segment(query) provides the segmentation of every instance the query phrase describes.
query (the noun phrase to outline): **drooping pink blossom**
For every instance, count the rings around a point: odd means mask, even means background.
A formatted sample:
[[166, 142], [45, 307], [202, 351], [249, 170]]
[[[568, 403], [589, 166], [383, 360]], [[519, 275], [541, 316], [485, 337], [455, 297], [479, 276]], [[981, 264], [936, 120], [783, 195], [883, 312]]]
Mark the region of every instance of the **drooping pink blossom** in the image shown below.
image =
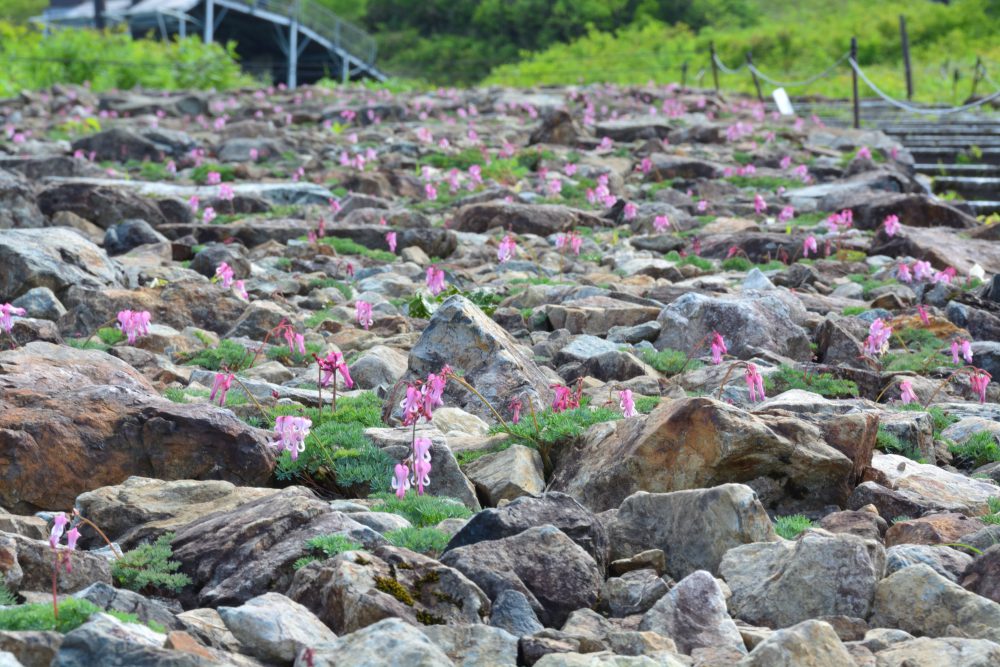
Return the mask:
[[512, 413], [511, 419], [513, 424], [518, 424], [520, 420], [520, 413], [523, 408], [523, 404], [521, 400], [517, 398], [510, 400], [509, 407]]
[[709, 204], [707, 200], [699, 200], [696, 206], [696, 210], [700, 213], [707, 212]]
[[345, 386], [349, 389], [354, 385], [353, 381], [350, 375], [348, 366], [342, 354], [336, 351], [331, 351], [323, 358], [316, 358], [321, 372], [320, 385], [326, 387], [336, 381], [336, 375], [338, 374], [343, 378]]
[[425, 192], [425, 196], [427, 200], [431, 201], [435, 201], [438, 196], [437, 190], [432, 183], [426, 183], [424, 188]]
[[629, 418], [637, 416], [638, 412], [635, 406], [633, 395], [633, 391], [626, 389], [619, 392], [620, 403], [620, 407], [625, 418]]
[[964, 359], [967, 364], [971, 364], [973, 361], [973, 352], [971, 348], [971, 342], [968, 340], [962, 340], [960, 347], [960, 351]]
[[625, 220], [634, 220], [637, 215], [638, 209], [637, 205], [632, 202], [627, 202], [624, 206], [624, 216]]
[[670, 222], [668, 216], [664, 215], [656, 215], [653, 221], [653, 227], [656, 232], [661, 233], [667, 230], [670, 226]]
[[291, 326], [285, 326], [283, 330], [283, 336], [288, 344], [290, 353], [294, 354], [297, 347], [300, 354], [305, 354], [306, 352], [303, 335], [295, 332]]
[[386, 233], [386, 241], [390, 250], [390, 252], [395, 253], [397, 245], [397, 234], [394, 230]]
[[766, 212], [768, 207], [763, 197], [759, 194], [755, 194], [754, 199], [754, 209], [756, 214], [759, 215]]
[[917, 304], [917, 310], [918, 314], [922, 322], [925, 326], [930, 324], [929, 314], [925, 307], [921, 304]]
[[424, 402], [422, 393], [418, 387], [413, 384], [408, 384], [402, 405], [403, 415], [403, 425], [410, 426], [416, 423], [424, 413]]
[[429, 475], [432, 469], [430, 448], [432, 444], [431, 440], [427, 438], [415, 438], [413, 444], [413, 463], [414, 481], [417, 487], [418, 495], [422, 495], [424, 491], [424, 487], [430, 484]]
[[884, 221], [884, 226], [887, 236], [892, 237], [900, 230], [899, 217], [893, 214], [887, 216]]
[[870, 160], [872, 159], [872, 154], [870, 150], [867, 146], [863, 146], [857, 150], [857, 156], [859, 159]]
[[404, 498], [407, 490], [411, 489], [411, 484], [409, 478], [409, 469], [404, 463], [400, 463], [395, 466], [393, 479], [391, 483], [391, 487], [395, 492], [396, 496], [400, 499]]
[[59, 512], [53, 519], [53, 525], [50, 534], [49, 541], [50, 545], [53, 549], [57, 548], [60, 541], [64, 533], [65, 528], [69, 521], [65, 513]]
[[547, 189], [549, 196], [556, 197], [560, 196], [562, 189], [562, 181], [558, 178], [553, 178], [547, 182]]
[[497, 255], [500, 263], [504, 263], [513, 258], [516, 254], [516, 242], [510, 234], [505, 235], [499, 246]]
[[208, 172], [206, 179], [206, 183], [210, 185], [217, 185], [222, 182], [221, 173], [214, 171], [210, 171], [212, 172]]
[[235, 197], [235, 193], [233, 189], [230, 185], [224, 183], [219, 185], [218, 192], [218, 198], [225, 201], [232, 201]]
[[792, 160], [791, 156], [785, 155], [780, 161], [779, 165], [782, 170], [787, 170], [791, 166]]
[[217, 216], [216, 212], [213, 207], [206, 207], [203, 212], [202, 219], [203, 223], [208, 224], [212, 222]]
[[918, 399], [912, 387], [912, 383], [909, 381], [900, 381], [901, 400], [903, 404], [909, 404], [917, 401]]
[[793, 219], [795, 214], [795, 210], [793, 206], [784, 206], [781, 210], [778, 216], [778, 221], [783, 223], [787, 223]]
[[223, 287], [228, 289], [232, 285], [234, 278], [234, 271], [226, 262], [222, 262], [217, 268], [215, 274], [218, 279], [222, 282]]
[[426, 284], [432, 295], [436, 296], [445, 289], [445, 274], [443, 270], [434, 265], [428, 267], [426, 274]]
[[985, 403], [986, 397], [986, 390], [991, 378], [990, 374], [984, 370], [980, 369], [976, 369], [970, 377], [970, 385], [973, 391], [978, 397], [981, 403]]
[[13, 327], [13, 321], [12, 316], [22, 316], [26, 315], [26, 310], [22, 308], [12, 306], [9, 302], [4, 304], [0, 305], [0, 329], [9, 334]]
[[367, 331], [373, 323], [372, 304], [362, 300], [358, 300], [356, 303], [356, 321]]
[[721, 363], [723, 357], [727, 352], [727, 348], [721, 334], [717, 332], [713, 332], [713, 337], [710, 349], [712, 357], [713, 364], [717, 365]]
[[947, 267], [946, 269], [936, 272], [931, 278], [931, 282], [938, 283], [950, 284], [957, 273], [956, 269], [953, 267]]
[[293, 461], [297, 460], [299, 454], [305, 450], [305, 441], [313, 422], [306, 417], [283, 415], [275, 418], [275, 440], [269, 443], [272, 447], [288, 451]]
[[909, 283], [913, 281], [913, 275], [911, 271], [909, 266], [905, 264], [900, 264], [897, 268], [897, 277], [899, 281], [905, 283]]
[[579, 407], [579, 396], [574, 394], [570, 388], [564, 385], [550, 385], [554, 392], [554, 398], [552, 406], [553, 411], [558, 413], [568, 410], [574, 409]]
[[[67, 548], [71, 551], [76, 550], [77, 543], [80, 537], [80, 533], [79, 528], [75, 526], [66, 532]], [[68, 564], [66, 568], [69, 568]]]
[[748, 363], [745, 372], [745, 378], [749, 391], [749, 398], [751, 402], [763, 401], [766, 397], [763, 379], [756, 365], [752, 363]]
[[810, 235], [804, 240], [803, 245], [803, 257], [808, 258], [810, 251], [814, 254], [818, 254], [817, 241], [815, 236]]
[[865, 341], [865, 353], [871, 356], [879, 356], [889, 349], [889, 340], [892, 333], [892, 328], [886, 325], [881, 318], [877, 318], [870, 326], [869, 333]]
[[138, 311], [124, 310], [117, 313], [118, 328], [126, 335], [129, 345], [134, 345], [136, 340], [139, 336], [148, 335], [151, 316], [148, 311]]
[[220, 406], [224, 405], [227, 392], [230, 390], [235, 375], [231, 373], [220, 373], [215, 374], [209, 400], [213, 403], [218, 395], [218, 403]]
[[931, 265], [928, 261], [916, 260], [913, 266], [913, 275], [916, 280], [924, 280], [930, 278], [934, 272]]

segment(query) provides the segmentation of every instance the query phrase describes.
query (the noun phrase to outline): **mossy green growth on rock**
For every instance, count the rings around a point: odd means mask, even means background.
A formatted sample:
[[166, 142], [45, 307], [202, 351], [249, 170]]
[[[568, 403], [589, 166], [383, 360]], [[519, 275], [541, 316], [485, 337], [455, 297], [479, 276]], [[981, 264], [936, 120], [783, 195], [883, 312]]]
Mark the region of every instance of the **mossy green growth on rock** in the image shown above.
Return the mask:
[[376, 589], [385, 593], [391, 595], [404, 604], [412, 607], [414, 603], [413, 597], [406, 588], [395, 579], [388, 577], [375, 577]]

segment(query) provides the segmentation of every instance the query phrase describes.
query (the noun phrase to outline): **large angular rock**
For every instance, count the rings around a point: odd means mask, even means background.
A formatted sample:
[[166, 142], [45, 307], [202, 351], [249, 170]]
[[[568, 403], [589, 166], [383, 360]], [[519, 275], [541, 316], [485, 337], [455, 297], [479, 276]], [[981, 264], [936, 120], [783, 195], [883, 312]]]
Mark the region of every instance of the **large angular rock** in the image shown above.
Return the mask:
[[928, 565], [918, 564], [900, 570], [879, 582], [875, 595], [870, 622], [872, 626], [898, 628], [916, 635], [935, 637], [961, 636], [985, 639], [1000, 643], [1000, 604], [966, 590], [936, 572]]
[[94, 160], [101, 161], [126, 162], [130, 160], [141, 161], [147, 160], [160, 161], [163, 156], [161, 151], [153, 142], [130, 129], [115, 127], [110, 129], [86, 136], [73, 142], [71, 147], [74, 151], [81, 150], [88, 154], [94, 152]]
[[331, 642], [319, 643], [303, 650], [296, 659], [293, 667], [399, 667], [403, 665], [417, 667], [454, 667], [453, 660], [418, 629], [397, 618], [387, 618]]
[[992, 667], [1000, 663], [1000, 644], [982, 639], [970, 639], [953, 637], [941, 638], [932, 638], [922, 637], [898, 642], [875, 653], [879, 667]]
[[524, 496], [542, 493], [545, 487], [542, 460], [537, 450], [519, 445], [514, 445], [507, 449], [497, 453], [484, 456], [466, 465], [463, 470], [475, 485], [478, 493], [491, 505], [496, 505], [503, 500], [512, 500]]
[[[425, 378], [429, 373], [438, 373], [446, 364], [457, 370], [464, 371], [464, 377], [500, 414], [510, 414], [509, 403], [514, 398], [520, 398], [525, 407], [531, 401], [539, 411], [546, 405], [550, 394], [547, 378], [525, 349], [519, 346], [510, 335], [465, 297], [457, 295], [447, 299], [438, 309], [409, 355], [409, 371], [405, 379]], [[460, 407], [487, 420], [493, 420], [492, 412], [481, 400], [454, 381], [449, 381], [444, 397], [445, 404]], [[393, 405], [388, 408], [397, 410], [399, 406]]]
[[[47, 540], [37, 540], [14, 534], [0, 532], [0, 584], [12, 592], [26, 591], [41, 592], [52, 590], [53, 552]], [[85, 588], [94, 582], [111, 583], [110, 563], [105, 558], [90, 552], [79, 550], [70, 553], [71, 569], [62, 571], [58, 578], [58, 591], [66, 593], [71, 593]]]
[[595, 425], [568, 455], [561, 455], [549, 487], [572, 495], [585, 505], [598, 511], [617, 507], [628, 495], [641, 490], [657, 493], [709, 487], [730, 482], [760, 484], [761, 478], [767, 478], [767, 485], [778, 490], [772, 502], [788, 496], [806, 504], [841, 503], [847, 499], [854, 465], [850, 459], [825, 443], [818, 428], [788, 415], [752, 414], [711, 398], [683, 398], [662, 404], [647, 416]]
[[812, 358], [809, 336], [800, 325], [807, 316], [801, 303], [792, 296], [773, 290], [765, 293], [746, 292], [738, 297], [713, 297], [691, 292], [674, 301], [663, 310], [657, 319], [663, 328], [654, 346], [659, 350], [669, 348], [689, 352], [701, 341], [708, 341], [714, 331], [724, 334], [729, 354], [742, 359], [748, 359], [764, 351], [776, 353], [795, 360], [807, 361]]
[[666, 493], [638, 492], [628, 497], [617, 510], [600, 515], [608, 531], [612, 559], [626, 558], [650, 549], [659, 549], [666, 554], [666, 569], [673, 578], [681, 579], [698, 570], [706, 570], [717, 575], [719, 564], [726, 552], [735, 547], [749, 543], [775, 541], [779, 539], [767, 514], [751, 488], [739, 484], [725, 484], [709, 489], [699, 489]]
[[599, 609], [619, 618], [648, 612], [658, 600], [662, 598], [669, 590], [668, 584], [669, 578], [660, 577], [654, 569], [639, 569], [623, 573], [621, 576], [607, 578], [601, 591]]
[[34, 194], [27, 180], [19, 173], [0, 169], [0, 229], [19, 228], [37, 228], [45, 226], [46, 220], [36, 204]]
[[218, 612], [230, 631], [253, 655], [262, 659], [291, 663], [302, 648], [321, 642], [336, 641], [336, 635], [311, 612], [303, 606], [278, 593], [271, 592], [251, 599], [239, 607], [219, 607]]
[[180, 571], [191, 577], [193, 583], [184, 592], [183, 601], [208, 606], [241, 604], [264, 591], [285, 591], [292, 582], [294, 561], [311, 554], [305, 541], [321, 535], [341, 534], [369, 548], [385, 543], [385, 539], [375, 531], [330, 508], [329, 504], [315, 498], [312, 493], [301, 487], [291, 487], [233, 509], [210, 514], [178, 530], [172, 542], [173, 558], [182, 564]]
[[729, 608], [734, 615], [748, 622], [776, 627], [788, 627], [811, 618], [840, 615], [866, 619], [871, 609], [876, 587], [885, 570], [885, 550], [880, 543], [845, 534], [833, 534], [820, 530], [811, 530], [799, 536], [798, 540], [750, 544], [730, 550], [723, 558], [718, 570], [733, 592]]
[[286, 595], [305, 606], [339, 634], [349, 633], [387, 618], [397, 617], [415, 625], [480, 623], [489, 613], [490, 603], [484, 592], [465, 575], [432, 559], [402, 548], [383, 546], [369, 554], [347, 552], [330, 559], [311, 563], [297, 571]]
[[477, 624], [476, 625], [456, 626], [433, 625], [420, 628], [425, 635], [448, 655], [457, 667], [516, 667], [518, 654], [518, 642], [516, 637], [500, 628]]
[[[48, 667], [52, 664], [59, 647], [63, 640], [64, 635], [55, 631], [23, 631], [0, 631], [0, 651], [5, 651], [15, 656], [23, 667]], [[10, 667], [18, 667], [17, 664]]]
[[531, 528], [510, 537], [482, 542], [451, 549], [441, 557], [441, 562], [459, 570], [480, 586], [492, 600], [503, 591], [509, 589], [518, 590], [528, 598], [543, 623], [549, 626], [561, 625], [572, 611], [592, 605], [596, 600], [603, 578], [601, 569], [588, 553], [558, 529], [550, 524]]
[[511, 203], [493, 201], [465, 206], [458, 211], [450, 228], [456, 231], [482, 233], [491, 228], [501, 228], [516, 234], [534, 234], [540, 236], [546, 236], [560, 232], [566, 232], [577, 226], [601, 227], [604, 223], [600, 218], [566, 206]]
[[238, 420], [232, 412], [204, 404], [176, 404], [159, 396], [152, 385], [128, 364], [102, 352], [34, 342], [14, 350], [0, 352], [0, 401], [6, 408], [0, 412], [0, 457], [16, 463], [0, 470], [0, 503], [14, 511], [28, 513], [41, 509], [70, 508], [79, 493], [121, 482], [133, 475], [170, 479], [227, 479], [239, 484], [262, 485], [270, 479], [274, 458], [267, 445], [267, 434]]
[[556, 527], [591, 556], [603, 572], [608, 562], [609, 540], [604, 526], [593, 514], [571, 497], [562, 493], [553, 492], [534, 496], [524, 496], [496, 509], [487, 509], [476, 514], [452, 537], [445, 551], [517, 535], [533, 527], [548, 524]]
[[123, 622], [109, 615], [101, 613], [93, 615], [86, 623], [66, 634], [51, 667], [87, 667], [98, 664], [109, 667], [153, 667], [159, 665], [168, 665], [172, 667], [208, 667], [218, 663], [213, 659], [190, 653], [163, 648], [165, 637], [143, 625]]
[[544, 309], [549, 321], [555, 329], [566, 329], [573, 334], [589, 334], [597, 336], [605, 336], [614, 327], [622, 326], [629, 327], [655, 321], [662, 309], [653, 305], [641, 304], [614, 298], [609, 296], [588, 296], [569, 300], [556, 304], [547, 304]]
[[152, 200], [141, 196], [124, 187], [117, 187], [105, 184], [98, 180], [86, 181], [81, 180], [57, 183], [48, 187], [39, 194], [38, 199], [39, 208], [45, 215], [52, 217], [63, 211], [72, 213], [105, 229], [126, 219], [134, 218], [143, 219], [155, 227], [166, 222], [164, 215]]
[[968, 564], [961, 576], [960, 582], [963, 587], [995, 602], [1000, 603], [1000, 545], [994, 545], [976, 557], [974, 561]]
[[963, 574], [973, 561], [973, 557], [954, 548], [943, 546], [943, 542], [934, 545], [914, 544], [903, 544], [889, 547], [886, 552], [886, 574], [889, 575], [912, 565], [921, 564], [927, 565], [943, 576], [952, 581], [959, 582]]
[[135, 615], [143, 623], [157, 623], [169, 630], [183, 630], [185, 626], [176, 617], [165, 604], [146, 597], [130, 590], [115, 588], [107, 583], [97, 582], [75, 593], [73, 597], [86, 600], [106, 611], [116, 611]]
[[726, 600], [720, 585], [711, 574], [700, 569], [681, 580], [644, 615], [639, 626], [639, 630], [650, 630], [674, 639], [680, 652], [689, 655], [697, 648], [728, 647], [745, 654], [746, 649], [739, 630], [727, 611]]
[[856, 667], [856, 663], [840, 640], [834, 628], [826, 622], [815, 620], [808, 620], [792, 627], [776, 632], [756, 646], [753, 651], [738, 663], [736, 667]]
[[933, 465], [917, 463], [901, 455], [876, 453], [872, 459], [872, 468], [883, 474], [901, 496], [919, 506], [930, 508], [939, 508], [972, 516], [979, 516], [988, 513], [988, 498], [999, 495], [995, 485], [957, 473], [950, 472]]
[[545, 628], [538, 620], [527, 597], [519, 591], [512, 589], [508, 589], [503, 591], [494, 599], [489, 622], [491, 626], [502, 629], [515, 636], [520, 637], [533, 634]]
[[0, 303], [11, 301], [35, 287], [48, 287], [60, 298], [69, 287], [76, 286], [93, 289], [120, 287], [123, 279], [122, 269], [116, 263], [108, 258], [105, 252], [76, 232], [65, 228], [47, 228], [43, 229], [14, 229], [0, 230]]
[[[142, 542], [152, 541], [164, 533], [174, 531], [211, 513], [231, 510], [252, 501], [278, 493], [277, 489], [237, 486], [227, 481], [211, 480], [204, 481], [188, 480], [166, 481], [144, 477], [132, 476], [119, 485], [103, 487], [81, 494], [76, 500], [76, 505], [83, 515], [100, 526], [110, 539], [121, 544], [127, 551]], [[81, 538], [81, 544], [96, 543]]]
[[905, 521], [897, 521], [888, 529], [885, 535], [885, 545], [889, 547], [905, 544], [914, 544], [933, 545], [957, 542], [963, 536], [978, 531], [986, 525], [980, 520], [958, 513], [939, 513]]
[[[883, 243], [873, 243], [870, 253], [885, 255], [892, 257], [912, 257], [930, 262], [936, 269], [943, 269], [949, 266], [955, 267], [960, 275], [968, 275], [969, 269], [978, 264], [989, 274], [1000, 273], [1000, 252], [995, 241], [965, 237], [944, 226], [921, 228], [907, 226], [899, 233], [892, 238], [878, 237], [883, 239]], [[977, 222], [965, 215], [963, 223], [971, 219], [974, 226]], [[901, 221], [906, 222], [901, 215]]]

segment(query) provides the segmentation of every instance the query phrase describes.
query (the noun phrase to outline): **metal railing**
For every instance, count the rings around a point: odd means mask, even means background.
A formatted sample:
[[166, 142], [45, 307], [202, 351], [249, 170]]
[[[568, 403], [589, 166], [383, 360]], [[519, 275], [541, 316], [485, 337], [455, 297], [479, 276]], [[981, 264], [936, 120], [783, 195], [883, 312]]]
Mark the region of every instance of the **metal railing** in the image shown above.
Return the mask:
[[375, 39], [365, 31], [352, 23], [341, 18], [329, 10], [309, 0], [225, 0], [219, 4], [224, 6], [232, 4], [243, 5], [249, 8], [249, 12], [256, 10], [268, 11], [298, 22], [301, 27], [311, 30], [337, 47], [341, 49], [366, 65], [374, 65], [377, 53], [377, 44]]

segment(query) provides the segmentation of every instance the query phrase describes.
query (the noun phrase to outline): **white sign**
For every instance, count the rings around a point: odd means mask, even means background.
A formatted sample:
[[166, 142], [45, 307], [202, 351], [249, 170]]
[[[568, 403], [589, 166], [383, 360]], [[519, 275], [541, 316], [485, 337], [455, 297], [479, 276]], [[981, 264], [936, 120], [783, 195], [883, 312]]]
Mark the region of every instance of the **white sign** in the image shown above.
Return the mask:
[[786, 92], [783, 88], [778, 88], [773, 91], [773, 97], [781, 115], [788, 116], [794, 115], [794, 110], [790, 100]]

